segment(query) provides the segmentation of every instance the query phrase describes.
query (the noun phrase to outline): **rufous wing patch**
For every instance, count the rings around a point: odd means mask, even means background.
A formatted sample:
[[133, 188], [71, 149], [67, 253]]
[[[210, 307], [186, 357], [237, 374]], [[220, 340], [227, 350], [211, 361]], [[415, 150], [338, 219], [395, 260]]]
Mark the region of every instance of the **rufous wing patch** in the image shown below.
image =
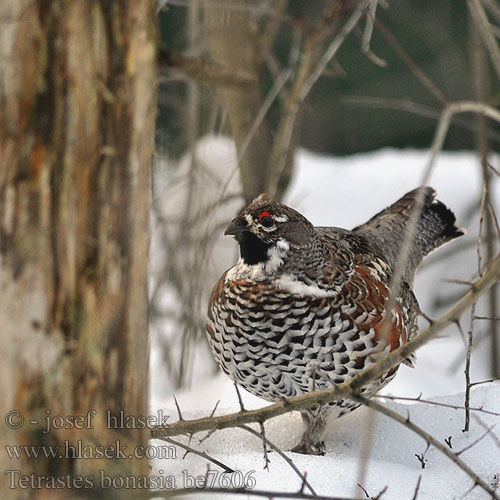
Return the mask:
[[355, 269], [358, 275], [364, 283], [367, 294], [364, 300], [371, 309], [375, 309], [378, 312], [370, 320], [362, 324], [375, 331], [375, 340], [380, 341], [384, 339], [389, 342], [391, 351], [397, 349], [401, 344], [406, 342], [406, 333], [404, 329], [402, 313], [400, 307], [396, 305], [391, 316], [390, 322], [388, 325], [387, 317], [383, 312], [389, 296], [389, 288], [372, 274], [369, 269], [359, 264]]

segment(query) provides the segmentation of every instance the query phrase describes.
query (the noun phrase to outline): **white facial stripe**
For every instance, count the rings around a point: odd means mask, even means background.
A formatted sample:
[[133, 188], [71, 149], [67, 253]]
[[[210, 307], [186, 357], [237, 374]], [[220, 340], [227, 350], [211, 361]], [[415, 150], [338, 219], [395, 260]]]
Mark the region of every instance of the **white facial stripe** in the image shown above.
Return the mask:
[[275, 216], [274, 219], [275, 221], [281, 223], [286, 222], [290, 219], [285, 215], [278, 215], [280, 216]]

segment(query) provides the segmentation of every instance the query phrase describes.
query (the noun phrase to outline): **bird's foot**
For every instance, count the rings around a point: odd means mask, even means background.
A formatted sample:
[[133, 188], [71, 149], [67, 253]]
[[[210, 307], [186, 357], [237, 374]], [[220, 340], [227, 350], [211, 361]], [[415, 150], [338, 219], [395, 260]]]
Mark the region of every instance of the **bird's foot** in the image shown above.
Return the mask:
[[326, 451], [325, 443], [322, 441], [316, 443], [312, 443], [308, 441], [302, 440], [301, 439], [300, 443], [290, 450], [293, 452], [310, 455], [325, 455]]

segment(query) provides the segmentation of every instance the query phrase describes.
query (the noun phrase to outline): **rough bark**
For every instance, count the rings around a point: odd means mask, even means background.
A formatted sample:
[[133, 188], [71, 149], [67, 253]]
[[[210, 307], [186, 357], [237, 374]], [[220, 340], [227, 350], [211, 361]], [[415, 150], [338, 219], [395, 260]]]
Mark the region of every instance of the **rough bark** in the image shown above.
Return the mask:
[[[25, 417], [24, 425], [17, 430], [2, 425], [0, 433], [4, 444], [59, 445], [115, 445], [117, 439], [130, 452], [134, 446], [148, 444], [145, 429], [116, 429], [108, 425], [106, 411], [113, 415], [147, 415], [147, 384], [148, 350], [146, 295], [150, 169], [153, 148], [156, 84], [155, 50], [156, 40], [154, 0], [116, 2], [93, 0], [0, 0], [0, 334], [3, 350], [0, 376], [2, 416], [15, 409]], [[113, 489], [100, 490], [99, 469], [109, 476], [148, 474], [147, 459], [8, 459], [2, 444], [2, 468], [40, 477], [91, 476], [95, 489], [73, 488], [72, 495], [113, 498]], [[96, 411], [89, 425], [87, 420], [83, 429], [61, 429], [43, 433], [47, 416], [86, 416], [91, 409]], [[45, 481], [39, 489], [9, 489], [12, 476], [4, 475], [5, 498], [56, 498], [57, 490], [49, 490]], [[117, 493], [122, 499], [131, 491], [123, 489]]]

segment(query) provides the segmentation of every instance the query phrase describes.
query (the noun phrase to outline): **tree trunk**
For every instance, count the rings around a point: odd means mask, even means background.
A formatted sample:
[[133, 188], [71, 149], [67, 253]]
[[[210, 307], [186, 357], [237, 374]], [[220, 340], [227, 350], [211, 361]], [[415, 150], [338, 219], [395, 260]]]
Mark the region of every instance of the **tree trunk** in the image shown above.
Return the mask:
[[255, 56], [252, 32], [252, 15], [245, 7], [244, 0], [229, 0], [227, 9], [217, 5], [206, 4], [205, 9], [205, 23], [211, 56], [214, 61], [234, 70], [238, 70], [254, 76], [254, 83], [241, 89], [222, 87], [217, 90], [227, 111], [238, 155], [239, 168], [244, 197], [247, 203], [265, 190], [267, 177], [267, 166], [272, 140], [270, 132], [265, 121], [262, 121], [253, 134], [251, 133], [262, 104], [259, 87], [259, 71]]
[[[156, 85], [155, 48], [156, 43], [155, 4], [154, 0], [114, 2], [94, 0], [0, 0], [0, 261], [0, 336], [3, 348], [0, 379], [2, 415], [11, 415], [2, 427], [2, 469], [15, 471], [4, 476], [4, 498], [57, 498], [58, 490], [50, 487], [58, 477], [75, 497], [85, 494], [93, 498], [126, 498], [133, 489], [102, 489], [114, 475], [137, 477], [148, 474], [147, 459], [96, 458], [98, 446], [126, 446], [125, 454], [132, 453], [135, 446], [147, 444], [147, 428], [120, 429], [121, 422], [108, 417], [147, 415], [148, 336], [147, 331], [147, 271], [150, 174], [153, 149]], [[61, 458], [9, 459], [4, 445], [58, 445]], [[86, 458], [79, 458], [78, 443], [88, 451]], [[113, 485], [120, 487], [120, 478]]]

